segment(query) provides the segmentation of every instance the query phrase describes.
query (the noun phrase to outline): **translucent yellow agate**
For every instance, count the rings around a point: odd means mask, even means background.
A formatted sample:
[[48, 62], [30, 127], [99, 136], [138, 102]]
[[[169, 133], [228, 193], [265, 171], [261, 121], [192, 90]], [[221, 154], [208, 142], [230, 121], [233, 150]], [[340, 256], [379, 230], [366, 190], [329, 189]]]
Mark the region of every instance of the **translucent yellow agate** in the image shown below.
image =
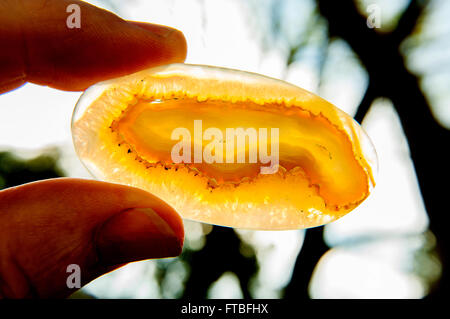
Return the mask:
[[[85, 92], [76, 107], [72, 125], [74, 143], [78, 155], [93, 175], [102, 180], [126, 184], [144, 189], [156, 195], [171, 205], [185, 218], [214, 224], [251, 229], [294, 229], [318, 226], [340, 218], [361, 203], [369, 194], [375, 184], [373, 174], [377, 164], [375, 151], [369, 139], [358, 124], [349, 116], [331, 104], [310, 92], [278, 80], [234, 70], [182, 64], [176, 64], [145, 70], [131, 75], [97, 84]], [[193, 131], [193, 121], [201, 119], [204, 127], [214, 127], [224, 132], [228, 128], [279, 128], [279, 170], [274, 174], [260, 174], [261, 163], [174, 163], [171, 157], [171, 149], [176, 142], [170, 136], [174, 128], [183, 127]]]

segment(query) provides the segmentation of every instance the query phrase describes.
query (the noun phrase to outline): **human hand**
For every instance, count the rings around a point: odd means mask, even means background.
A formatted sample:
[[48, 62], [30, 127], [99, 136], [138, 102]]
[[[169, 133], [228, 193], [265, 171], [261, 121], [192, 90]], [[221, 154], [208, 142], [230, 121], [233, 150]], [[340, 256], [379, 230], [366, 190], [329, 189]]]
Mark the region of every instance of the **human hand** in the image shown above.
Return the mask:
[[[60, 178], [36, 182], [0, 191], [0, 298], [49, 297], [65, 297], [74, 292], [66, 285], [68, 265], [75, 264], [80, 266], [82, 285], [107, 272], [129, 262], [145, 259], [177, 256], [182, 250], [184, 233], [182, 220], [172, 208], [156, 197], [140, 189], [114, 184], [95, 181], [67, 178]], [[29, 82], [72, 91], [82, 90], [99, 81], [135, 72], [141, 69], [157, 65], [184, 61], [186, 54], [186, 42], [181, 32], [167, 27], [136, 22], [127, 22], [109, 12], [80, 1], [50, 0], [3, 0], [0, 4], [0, 43], [4, 44], [0, 53], [0, 93], [6, 92]], [[67, 15], [66, 9], [69, 4], [78, 4], [81, 9], [81, 29], [69, 29], [66, 24]]]

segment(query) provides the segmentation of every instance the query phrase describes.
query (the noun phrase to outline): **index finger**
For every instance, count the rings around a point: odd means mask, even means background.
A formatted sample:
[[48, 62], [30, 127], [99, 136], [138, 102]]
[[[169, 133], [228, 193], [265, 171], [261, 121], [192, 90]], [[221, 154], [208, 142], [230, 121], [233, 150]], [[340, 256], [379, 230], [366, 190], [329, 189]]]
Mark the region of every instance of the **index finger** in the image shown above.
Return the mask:
[[[0, 93], [8, 91], [28, 82], [49, 86], [58, 89], [72, 91], [80, 91], [99, 81], [135, 72], [141, 69], [163, 64], [183, 62], [186, 56], [186, 42], [182, 33], [175, 29], [159, 25], [125, 21], [112, 13], [81, 1], [69, 0], [33, 0], [29, 1], [4, 0], [0, 5], [0, 43], [6, 44], [0, 51]], [[80, 7], [80, 28], [68, 28], [67, 19], [71, 13], [65, 11], [71, 3]]]

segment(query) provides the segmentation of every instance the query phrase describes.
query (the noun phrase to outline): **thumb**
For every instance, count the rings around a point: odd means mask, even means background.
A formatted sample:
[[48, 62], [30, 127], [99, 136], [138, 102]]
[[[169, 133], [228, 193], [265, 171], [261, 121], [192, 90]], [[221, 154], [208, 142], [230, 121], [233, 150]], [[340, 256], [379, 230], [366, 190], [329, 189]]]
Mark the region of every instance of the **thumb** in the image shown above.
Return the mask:
[[104, 266], [119, 264], [143, 259], [167, 257], [177, 256], [181, 251], [182, 241], [168, 223], [151, 208], [133, 208], [117, 214], [101, 225], [95, 240], [99, 260]]
[[68, 266], [79, 265], [81, 286], [99, 276], [125, 263], [145, 259], [177, 256], [181, 252], [184, 234], [182, 220], [172, 208], [154, 196], [142, 190], [120, 185], [80, 179], [62, 178], [32, 183], [0, 191], [0, 296], [13, 298], [34, 297], [66, 297], [75, 291], [67, 284], [70, 274]]

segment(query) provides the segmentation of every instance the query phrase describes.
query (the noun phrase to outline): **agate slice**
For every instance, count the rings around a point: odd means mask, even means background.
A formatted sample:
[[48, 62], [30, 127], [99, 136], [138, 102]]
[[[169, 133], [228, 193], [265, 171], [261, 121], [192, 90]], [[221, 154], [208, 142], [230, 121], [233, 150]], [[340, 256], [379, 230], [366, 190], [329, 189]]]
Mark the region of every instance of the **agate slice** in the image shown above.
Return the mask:
[[119, 183], [141, 188], [159, 197], [172, 206], [186, 219], [239, 228], [273, 230], [308, 228], [325, 224], [342, 217], [364, 201], [375, 185], [374, 174], [377, 169], [376, 151], [359, 124], [348, 115], [323, 99], [305, 90], [279, 80], [240, 71], [199, 65], [174, 64], [149, 69], [133, 74], [94, 85], [83, 94], [76, 106], [72, 121], [73, 140], [78, 156], [93, 175], [100, 180]]

